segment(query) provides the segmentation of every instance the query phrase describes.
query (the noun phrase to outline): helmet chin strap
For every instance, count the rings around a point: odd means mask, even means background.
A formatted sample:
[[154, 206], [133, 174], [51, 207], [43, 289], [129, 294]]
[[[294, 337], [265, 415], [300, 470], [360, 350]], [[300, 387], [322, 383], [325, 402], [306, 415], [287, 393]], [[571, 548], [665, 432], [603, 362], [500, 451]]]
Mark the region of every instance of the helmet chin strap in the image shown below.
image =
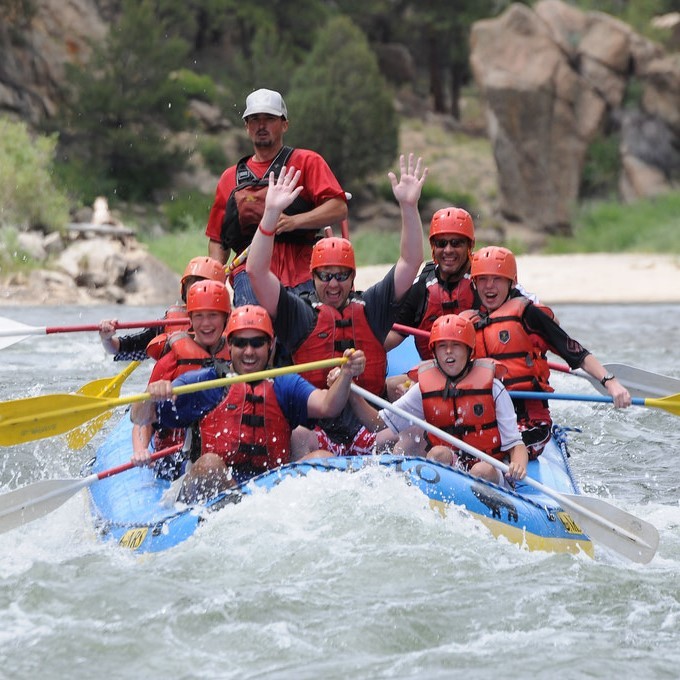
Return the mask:
[[460, 372], [453, 376], [450, 376], [446, 373], [436, 357], [435, 356], [435, 360], [440, 369], [446, 374], [448, 380], [456, 382], [462, 377], [469, 371], [472, 364], [471, 351], [472, 350], [468, 349], [468, 359], [463, 368]]

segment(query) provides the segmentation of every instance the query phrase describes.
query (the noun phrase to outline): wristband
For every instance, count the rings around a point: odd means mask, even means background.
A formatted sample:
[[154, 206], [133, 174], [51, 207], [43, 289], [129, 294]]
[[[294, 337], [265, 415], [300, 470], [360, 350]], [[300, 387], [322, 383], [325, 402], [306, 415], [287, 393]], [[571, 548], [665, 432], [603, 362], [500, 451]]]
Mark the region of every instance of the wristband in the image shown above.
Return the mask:
[[275, 230], [269, 231], [265, 231], [267, 230], [263, 229], [261, 223], [258, 226], [259, 231], [260, 231], [266, 236], [272, 236], [276, 234], [276, 228], [273, 229]]

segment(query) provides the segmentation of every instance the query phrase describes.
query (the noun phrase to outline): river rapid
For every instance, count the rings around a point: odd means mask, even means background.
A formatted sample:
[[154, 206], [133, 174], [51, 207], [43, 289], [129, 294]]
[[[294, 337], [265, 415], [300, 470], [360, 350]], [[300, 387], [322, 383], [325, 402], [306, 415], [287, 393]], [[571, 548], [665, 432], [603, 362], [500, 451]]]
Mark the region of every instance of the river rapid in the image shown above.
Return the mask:
[[[634, 407], [620, 412], [605, 404], [554, 401], [554, 421], [582, 430], [570, 434], [571, 466], [583, 490], [653, 523], [660, 533], [660, 550], [649, 565], [635, 565], [601, 549], [589, 557], [526, 551], [492, 535], [462, 511], [452, 511], [444, 519], [430, 509], [421, 493], [376, 469], [357, 475], [325, 474], [285, 482], [270, 493], [257, 495], [213, 515], [190, 540], [164, 553], [138, 557], [95, 538], [84, 491], [47, 516], [0, 536], [0, 678], [277, 678], [313, 679], [436, 678], [680, 678], [680, 420], [662, 409]], [[554, 307], [563, 327], [605, 362], [625, 363], [680, 378], [680, 305], [618, 306], [570, 305]], [[90, 380], [116, 375], [122, 368], [103, 352], [95, 332], [30, 337], [0, 352], [1, 400], [76, 390]], [[3, 448], [0, 469], [0, 494], [43, 479], [76, 477], [119, 416], [115, 416], [83, 451], [70, 450], [64, 436]], [[85, 324], [116, 316], [126, 321], [159, 318], [162, 308], [6, 307], [0, 315], [37, 327]], [[551, 379], [558, 392], [594, 394], [587, 380], [558, 374]], [[142, 366], [123, 385], [122, 396], [143, 392], [151, 366]]]

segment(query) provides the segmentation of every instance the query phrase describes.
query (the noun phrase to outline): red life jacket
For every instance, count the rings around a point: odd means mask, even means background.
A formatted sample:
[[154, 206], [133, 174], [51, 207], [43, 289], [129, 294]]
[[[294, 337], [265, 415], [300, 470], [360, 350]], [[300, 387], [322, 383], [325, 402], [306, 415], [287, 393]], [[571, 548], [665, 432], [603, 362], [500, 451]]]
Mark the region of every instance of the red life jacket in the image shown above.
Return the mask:
[[[421, 320], [417, 328], [424, 330], [429, 333], [435, 320], [441, 316], [448, 314], [457, 314], [465, 310], [471, 309], [474, 301], [474, 294], [470, 277], [466, 274], [451, 291], [437, 279], [435, 266], [429, 272], [423, 271], [426, 276], [426, 297], [423, 313], [418, 315]], [[422, 359], [430, 359], [434, 356], [428, 346], [429, 338], [419, 335], [415, 335], [414, 340], [418, 353]]]
[[[487, 359], [476, 359], [469, 372], [454, 384], [434, 361], [425, 363], [420, 368], [418, 383], [421, 391], [424, 414], [427, 422], [462, 440], [466, 443], [498, 459], [502, 459], [504, 454], [501, 450], [501, 438], [496, 419], [496, 411], [492, 391], [493, 381], [496, 376], [497, 365], [494, 361]], [[428, 432], [427, 437], [431, 444], [451, 447], [452, 445]], [[470, 467], [479, 459], [459, 451], [463, 462]]]
[[201, 453], [215, 453], [221, 456], [229, 467], [246, 463], [256, 468], [271, 469], [290, 462], [291, 432], [290, 425], [282, 411], [276, 397], [272, 379], [254, 383], [237, 383], [230, 386], [224, 399], [219, 405], [204, 416], [200, 421]]
[[218, 351], [213, 355], [198, 344], [187, 331], [172, 333], [168, 338], [166, 352], [172, 352], [175, 356], [177, 368], [173, 379], [188, 371], [211, 366], [231, 360], [226, 337], [222, 335]]
[[[179, 331], [169, 335], [161, 356], [168, 352], [173, 352], [177, 366], [172, 379], [176, 378], [186, 372], [229, 361], [230, 355], [226, 339], [223, 335], [218, 352], [213, 355], [196, 343], [192, 336], [187, 331]], [[154, 446], [157, 451], [184, 441], [184, 428], [159, 428], [154, 434]]]
[[[354, 348], [363, 350], [366, 356], [366, 369], [356, 380], [359, 385], [378, 396], [384, 392], [387, 363], [387, 357], [383, 344], [376, 338], [365, 316], [365, 304], [357, 297], [353, 297], [341, 311], [327, 304], [317, 303], [313, 305], [317, 313], [316, 325], [313, 330], [292, 355], [295, 363], [302, 363], [342, 356], [346, 348]], [[329, 369], [319, 369], [304, 374], [306, 379], [319, 389], [327, 389], [326, 379]]]
[[[550, 392], [554, 391], [547, 381], [547, 362], [535, 342], [535, 336], [528, 334], [522, 322], [523, 311], [532, 302], [522, 295], [508, 300], [498, 309], [483, 318], [477, 311], [464, 312], [463, 316], [472, 320], [476, 329], [476, 357], [491, 357], [506, 368], [507, 372], [501, 379], [508, 390], [518, 390]], [[547, 401], [533, 399], [514, 402], [516, 411], [531, 421], [542, 422], [551, 422]]]

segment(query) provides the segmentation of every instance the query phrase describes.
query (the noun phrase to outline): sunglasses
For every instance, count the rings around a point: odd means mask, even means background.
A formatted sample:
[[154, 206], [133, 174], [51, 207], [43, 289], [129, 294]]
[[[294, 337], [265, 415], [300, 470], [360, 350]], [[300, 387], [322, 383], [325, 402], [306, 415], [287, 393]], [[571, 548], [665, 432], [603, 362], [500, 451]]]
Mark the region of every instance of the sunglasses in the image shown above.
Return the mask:
[[348, 270], [350, 271], [338, 272], [334, 273], [317, 271], [314, 272], [314, 276], [320, 279], [322, 282], [327, 283], [334, 279], [339, 282], [343, 282], [349, 279], [352, 275], [354, 271]]
[[270, 342], [268, 337], [259, 336], [250, 338], [244, 337], [234, 337], [230, 339], [229, 343], [239, 349], [243, 349], [249, 346], [255, 349], [261, 348]]
[[433, 243], [436, 248], [444, 249], [447, 245], [451, 245], [451, 247], [456, 248], [466, 245], [466, 239], [455, 238], [453, 239], [445, 239], [441, 238], [439, 239], [433, 239], [432, 243]]

